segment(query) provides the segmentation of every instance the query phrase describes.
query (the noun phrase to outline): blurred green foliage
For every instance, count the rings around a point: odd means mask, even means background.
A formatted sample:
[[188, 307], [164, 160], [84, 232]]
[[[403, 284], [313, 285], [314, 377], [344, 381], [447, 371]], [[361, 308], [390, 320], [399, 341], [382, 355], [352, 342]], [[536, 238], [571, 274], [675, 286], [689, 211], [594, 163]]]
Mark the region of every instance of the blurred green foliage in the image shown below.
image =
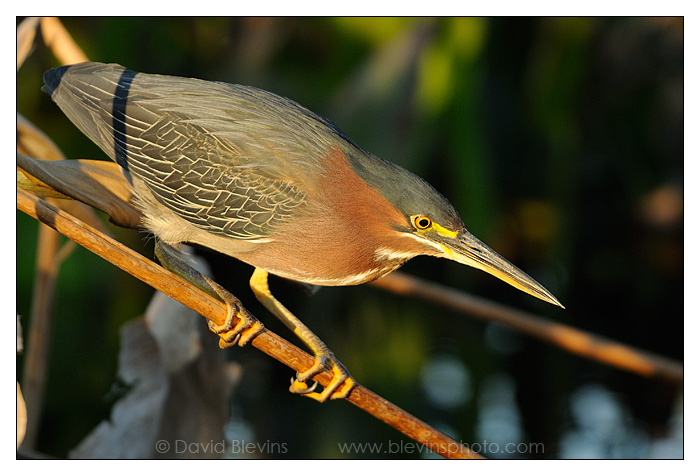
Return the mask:
[[[568, 308], [564, 311], [545, 305], [480, 272], [441, 260], [418, 258], [405, 266], [408, 272], [678, 359], [683, 358], [683, 19], [636, 18], [129, 18], [63, 18], [63, 23], [92, 60], [119, 63], [138, 71], [195, 77], [257, 86], [291, 98], [332, 120], [363, 148], [423, 175], [458, 207], [469, 230], [549, 288]], [[323, 290], [311, 298], [284, 282], [274, 280], [272, 289], [328, 343], [358, 381], [426, 421], [439, 423], [464, 442], [475, 441], [479, 409], [476, 398], [457, 408], [437, 408], [426, 400], [420, 385], [420, 368], [434, 355], [455, 355], [469, 371], [475, 394], [486, 376], [504, 372], [514, 379], [525, 441], [544, 442], [547, 453], [522, 457], [557, 457], [562, 431], [571, 423], [565, 400], [578, 385], [598, 381], [622, 396], [638, 423], [651, 433], [664, 433], [679, 389], [588, 362], [528, 338], [497, 331], [504, 344], [498, 350], [485, 339], [494, 327], [421, 302], [390, 296], [368, 286]], [[152, 290], [79, 248], [61, 268], [44, 420], [37, 450], [64, 457], [110, 410], [105, 398], [114, 379], [119, 325], [143, 312]], [[288, 458], [414, 457], [418, 454], [341, 455], [335, 442], [402, 440], [399, 434], [349, 405], [336, 403], [321, 405], [287, 394], [288, 370], [250, 349], [229, 351], [247, 369], [235, 402], [260, 441], [290, 441]], [[39, 45], [17, 75], [17, 109], [53, 138], [69, 158], [101, 158], [101, 152], [76, 130], [40, 89], [42, 72], [58, 63]], [[17, 213], [17, 313], [29, 315], [36, 241], [37, 222]], [[251, 270], [235, 260], [214, 260], [215, 276], [245, 302], [274, 331], [288, 335], [256, 305], [246, 283]], [[120, 240], [152, 257], [151, 244], [136, 232], [111, 228]]]

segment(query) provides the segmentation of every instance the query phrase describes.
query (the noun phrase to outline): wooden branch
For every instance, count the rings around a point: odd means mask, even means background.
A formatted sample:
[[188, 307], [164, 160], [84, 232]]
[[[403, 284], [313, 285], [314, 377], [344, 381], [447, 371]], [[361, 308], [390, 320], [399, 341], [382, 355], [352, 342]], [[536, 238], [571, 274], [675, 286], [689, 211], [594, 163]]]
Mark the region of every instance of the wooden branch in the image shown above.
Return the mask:
[[17, 40], [16, 58], [17, 70], [18, 71], [34, 47], [36, 35], [40, 20], [38, 17], [27, 17], [18, 25], [16, 34]]
[[39, 435], [39, 426], [44, 407], [44, 402], [51, 347], [51, 332], [53, 328], [53, 311], [55, 291], [59, 264], [56, 258], [58, 252], [60, 235], [48, 227], [41, 225], [38, 231], [37, 249], [37, 256], [29, 324], [22, 383], [27, 411], [27, 424], [25, 436], [23, 443], [27, 448], [34, 448]]
[[57, 58], [61, 64], [66, 65], [90, 61], [88, 57], [78, 45], [57, 17], [41, 17], [41, 31], [44, 42]]
[[[111, 161], [85, 160], [77, 159], [53, 161], [40, 160], [17, 152], [18, 186], [39, 196], [61, 196], [74, 199], [75, 203], [90, 210], [96, 209], [108, 214], [110, 222], [126, 228], [137, 228], [140, 224], [142, 214], [130, 204], [132, 195], [131, 186], [116, 163]], [[104, 232], [102, 222], [91, 216], [87, 216], [80, 210], [73, 210], [67, 201], [65, 210], [83, 221]]]
[[[26, 448], [34, 448], [39, 435], [39, 426], [44, 407], [45, 392], [51, 349], [51, 338], [55, 290], [59, 267], [62, 260], [74, 247], [75, 243], [69, 240], [60, 246], [60, 233], [40, 223], [38, 231], [35, 277], [30, 309], [29, 324], [26, 328], [28, 346], [25, 354], [22, 387], [23, 385], [27, 412], [27, 420], [26, 431], [23, 442]], [[55, 144], [42, 132], [18, 113], [16, 143], [17, 150], [40, 158], [42, 163], [65, 163], [65, 157]], [[72, 213], [84, 217], [92, 217], [97, 221], [94, 210], [82, 203], [72, 200], [68, 206]], [[20, 44], [20, 30], [23, 25], [32, 24], [26, 20], [18, 28], [18, 55]], [[31, 178], [20, 173], [18, 168], [18, 183], [23, 176], [30, 183]]]
[[17, 29], [17, 70], [19, 70], [34, 46], [38, 30], [40, 30], [44, 43], [54, 54], [61, 64], [65, 65], [79, 63], [89, 61], [85, 54], [62, 24], [58, 18], [54, 17], [28, 17], [21, 22]]
[[[218, 324], [222, 324], [226, 314], [225, 304], [215, 299], [181, 278], [72, 216], [28, 192], [17, 188], [17, 209], [50, 226], [60, 233], [118, 267]], [[447, 458], [473, 459], [482, 457], [454, 440], [439, 432], [410, 414], [358, 384], [346, 399], [368, 413], [383, 421], [434, 452]], [[266, 329], [252, 340], [250, 344], [296, 371], [304, 371], [312, 365], [314, 358]], [[322, 385], [327, 385], [331, 378], [330, 372], [325, 372], [314, 378]]]
[[521, 311], [444, 286], [397, 272], [395, 272], [374, 282], [374, 286], [402, 295], [422, 299], [485, 320], [497, 322], [546, 342], [560, 347], [572, 353], [615, 367], [647, 377], [660, 377], [679, 383], [683, 383], [683, 365], [672, 359], [626, 345], [604, 337], [565, 325], [552, 322], [541, 317]]

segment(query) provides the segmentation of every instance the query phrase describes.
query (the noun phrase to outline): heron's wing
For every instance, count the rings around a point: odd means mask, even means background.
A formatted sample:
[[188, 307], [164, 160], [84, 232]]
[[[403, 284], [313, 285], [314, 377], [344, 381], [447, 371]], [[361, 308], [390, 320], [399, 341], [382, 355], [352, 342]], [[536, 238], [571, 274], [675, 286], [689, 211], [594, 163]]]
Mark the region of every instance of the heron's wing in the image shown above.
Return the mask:
[[336, 130], [331, 123], [291, 101], [258, 89], [199, 80], [137, 73], [116, 65], [86, 63], [52, 70], [45, 75], [46, 87], [54, 100], [80, 129], [131, 174], [145, 182], [157, 200], [191, 223], [210, 232], [242, 239], [255, 239], [268, 236], [279, 223], [288, 219], [292, 211], [306, 202], [307, 196], [301, 185], [319, 164], [316, 160], [328, 146], [328, 133]]
[[[306, 195], [293, 181], [268, 173], [263, 169], [245, 167], [245, 161], [238, 161], [240, 152], [233, 145], [219, 138], [217, 134], [169, 113], [164, 115], [156, 122], [139, 134], [138, 139], [143, 143], [141, 148], [128, 146], [129, 172], [143, 180], [158, 200], [187, 221], [211, 233], [242, 239], [258, 239], [269, 235], [279, 223], [287, 220], [294, 209], [306, 202]], [[230, 164], [238, 162], [244, 165], [238, 166]]]

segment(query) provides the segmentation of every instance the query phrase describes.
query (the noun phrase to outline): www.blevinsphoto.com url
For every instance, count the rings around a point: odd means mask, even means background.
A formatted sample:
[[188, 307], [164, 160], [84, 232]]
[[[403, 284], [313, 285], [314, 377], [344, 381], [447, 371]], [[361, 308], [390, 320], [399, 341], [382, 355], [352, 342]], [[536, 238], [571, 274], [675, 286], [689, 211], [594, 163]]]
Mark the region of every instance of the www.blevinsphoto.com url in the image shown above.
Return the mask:
[[[436, 453], [453, 452], [458, 450], [457, 443], [453, 443], [455, 448], [446, 447], [445, 444], [437, 444], [437, 446], [431, 448], [430, 444], [424, 445], [416, 442], [408, 441], [390, 441], [386, 442], [360, 442], [338, 443], [339, 451], [343, 454], [375, 454], [397, 455], [400, 454], [420, 454], [434, 452]], [[476, 453], [493, 455], [504, 454], [518, 454], [525, 455], [544, 454], [545, 448], [543, 443], [510, 443], [502, 444], [484, 441], [479, 443], [460, 443]]]

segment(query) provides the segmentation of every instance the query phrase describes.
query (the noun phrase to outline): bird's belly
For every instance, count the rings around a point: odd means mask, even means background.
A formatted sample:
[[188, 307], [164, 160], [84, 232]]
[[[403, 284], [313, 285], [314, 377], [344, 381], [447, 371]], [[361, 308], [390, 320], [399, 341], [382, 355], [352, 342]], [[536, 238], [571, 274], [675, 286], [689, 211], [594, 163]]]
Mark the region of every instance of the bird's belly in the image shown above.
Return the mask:
[[269, 259], [261, 256], [249, 257], [249, 253], [241, 253], [238, 258], [254, 266], [264, 269], [273, 274], [289, 279], [304, 282], [309, 284], [325, 286], [342, 286], [362, 284], [378, 278], [400, 267], [402, 263], [391, 264], [374, 262], [370, 264], [359, 267], [352, 266], [351, 263], [342, 263], [335, 257], [325, 257], [316, 255], [310, 256], [303, 253], [297, 254], [294, 260], [280, 263], [278, 259]]
[[341, 286], [362, 284], [378, 278], [400, 267], [406, 260], [378, 260], [374, 251], [349, 247], [339, 250], [329, 250], [322, 246], [289, 246], [290, 243], [283, 244], [276, 242], [263, 244], [249, 252], [239, 252], [233, 256], [253, 266], [258, 267], [278, 276], [315, 285], [330, 286]]

